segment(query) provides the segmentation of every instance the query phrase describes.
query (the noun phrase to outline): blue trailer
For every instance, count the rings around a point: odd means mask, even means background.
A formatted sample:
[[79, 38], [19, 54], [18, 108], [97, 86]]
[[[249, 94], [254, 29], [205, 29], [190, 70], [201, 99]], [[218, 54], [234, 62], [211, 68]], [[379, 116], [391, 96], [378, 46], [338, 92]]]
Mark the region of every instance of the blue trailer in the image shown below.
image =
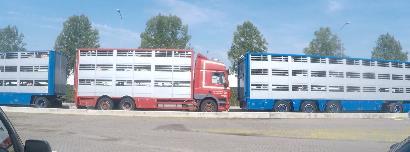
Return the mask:
[[324, 56], [316, 56], [292, 54], [258, 53], [247, 53], [238, 61], [238, 98], [241, 108], [247, 110], [265, 110], [283, 112], [295, 111], [306, 112], [324, 112], [363, 111], [406, 112], [410, 110], [410, 62], [405, 62], [386, 60], [379, 60], [356, 58], [343, 58]]
[[61, 101], [58, 99], [65, 94], [66, 84], [67, 78], [66, 74], [67, 60], [65, 56], [60, 52], [50, 50], [52, 51], [40, 51], [18, 52], [14, 52], [0, 53], [0, 105], [4, 105], [27, 106], [34, 105], [38, 107], [48, 107], [61, 106]]

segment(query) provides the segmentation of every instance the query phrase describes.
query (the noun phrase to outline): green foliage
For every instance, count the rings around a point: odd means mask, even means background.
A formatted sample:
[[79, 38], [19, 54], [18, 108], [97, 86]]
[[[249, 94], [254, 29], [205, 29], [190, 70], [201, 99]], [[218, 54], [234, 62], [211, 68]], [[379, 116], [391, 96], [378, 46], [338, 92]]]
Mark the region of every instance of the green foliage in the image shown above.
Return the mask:
[[407, 61], [408, 59], [408, 53], [406, 52], [402, 52], [402, 48], [400, 42], [397, 40], [395, 40], [394, 36], [393, 36], [388, 33], [380, 35], [376, 43], [377, 43], [376, 47], [373, 48], [372, 55], [372, 59], [376, 59], [393, 60]]
[[140, 48], [173, 48], [184, 49], [189, 48], [188, 44], [191, 38], [188, 34], [188, 25], [183, 25], [180, 18], [174, 15], [170, 15], [166, 16], [160, 14], [150, 19], [146, 24], [146, 27], [144, 32], [140, 34], [141, 40]]
[[304, 53], [308, 55], [332, 56], [336, 56], [341, 57], [345, 56], [344, 53], [344, 49], [342, 46], [341, 41], [336, 35], [332, 33], [329, 27], [321, 27], [319, 30], [314, 32], [315, 37], [309, 44], [309, 46], [304, 49]]
[[97, 30], [92, 27], [91, 23], [88, 18], [84, 15], [79, 16], [75, 15], [68, 18], [63, 24], [63, 29], [56, 39], [54, 49], [57, 51], [61, 51], [66, 54], [68, 58], [67, 75], [71, 74], [74, 68], [76, 57], [76, 49], [81, 48], [94, 48], [99, 47], [99, 34]]
[[247, 51], [254, 52], [266, 52], [267, 50], [267, 44], [268, 44], [263, 36], [257, 28], [257, 27], [253, 25], [250, 21], [246, 21], [241, 25], [237, 25], [237, 29], [234, 33], [233, 40], [230, 50], [228, 53], [228, 57], [231, 62], [232, 66], [231, 65], [231, 69], [235, 74], [238, 70], [235, 68], [240, 57], [246, 53]]
[[15, 26], [8, 25], [8, 26], [4, 28], [0, 28], [0, 52], [9, 52], [26, 51], [25, 45], [26, 45], [23, 41], [24, 35], [21, 33], [19, 33], [17, 27]]
[[230, 106], [239, 106], [239, 102], [237, 98], [238, 98], [238, 96], [237, 87], [231, 87], [230, 89], [231, 93], [230, 102]]
[[66, 84], [66, 92], [64, 97], [62, 98], [64, 98], [64, 102], [70, 103], [73, 102], [74, 93], [74, 89], [73, 85]]

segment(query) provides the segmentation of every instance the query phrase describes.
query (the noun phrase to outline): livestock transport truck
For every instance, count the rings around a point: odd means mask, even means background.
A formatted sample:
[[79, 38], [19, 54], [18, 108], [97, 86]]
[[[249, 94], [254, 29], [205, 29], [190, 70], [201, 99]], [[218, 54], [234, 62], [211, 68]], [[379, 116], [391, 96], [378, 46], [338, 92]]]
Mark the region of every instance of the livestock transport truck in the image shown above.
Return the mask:
[[86, 49], [78, 49], [75, 70], [75, 89], [74, 96], [77, 107], [82, 108], [90, 107], [105, 110], [117, 108], [125, 110], [142, 109], [156, 109], [179, 110], [201, 111], [205, 112], [224, 111], [229, 109], [230, 90], [227, 79], [228, 73], [224, 64], [211, 60], [200, 54], [195, 59], [193, 50], [161, 49], [120, 49], [98, 48], [88, 48]]
[[60, 97], [65, 95], [66, 84], [67, 80], [66, 75], [66, 69], [67, 61], [65, 55], [57, 51], [33, 51], [29, 52], [14, 52], [0, 53], [0, 105], [6, 105], [25, 106], [34, 105], [37, 107], [57, 107], [61, 106], [61, 102]]
[[248, 110], [271, 110], [281, 112], [297, 111], [306, 112], [328, 112], [332, 113], [346, 111], [381, 111], [394, 113], [410, 111], [410, 62], [405, 62], [382, 60], [378, 60], [355, 58], [343, 58], [331, 57], [288, 54], [258, 53], [248, 53], [240, 59], [238, 66], [238, 96], [240, 103], [240, 108]]

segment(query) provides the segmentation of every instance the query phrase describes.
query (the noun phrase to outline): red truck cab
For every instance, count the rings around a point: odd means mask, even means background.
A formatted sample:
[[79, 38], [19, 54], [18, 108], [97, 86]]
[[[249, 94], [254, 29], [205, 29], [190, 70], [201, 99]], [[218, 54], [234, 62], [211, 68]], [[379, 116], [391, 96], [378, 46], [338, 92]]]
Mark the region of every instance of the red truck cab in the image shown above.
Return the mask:
[[193, 79], [194, 77], [194, 84], [193, 93], [194, 97], [197, 101], [201, 101], [199, 107], [200, 108], [208, 108], [206, 109], [200, 109], [200, 111], [212, 111], [210, 108], [214, 107], [212, 101], [216, 101], [218, 109], [217, 111], [227, 111], [230, 106], [230, 91], [228, 79], [228, 73], [224, 64], [219, 62], [210, 60], [204, 56], [198, 53], [195, 65], [195, 69]]

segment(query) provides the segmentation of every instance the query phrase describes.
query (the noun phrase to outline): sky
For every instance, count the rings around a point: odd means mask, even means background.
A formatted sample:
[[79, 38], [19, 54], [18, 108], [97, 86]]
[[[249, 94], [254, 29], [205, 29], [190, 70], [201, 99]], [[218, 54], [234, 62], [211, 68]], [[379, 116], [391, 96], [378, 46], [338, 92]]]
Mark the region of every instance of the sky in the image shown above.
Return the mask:
[[[85, 14], [92, 22], [93, 27], [99, 30], [101, 47], [118, 48], [135, 48], [140, 46], [140, 33], [144, 31], [147, 21], [152, 17], [159, 14], [170, 14], [179, 16], [184, 24], [188, 25], [189, 33], [192, 37], [190, 43], [196, 52], [200, 52], [211, 58], [216, 58], [229, 65], [227, 54], [232, 42], [234, 32], [239, 24], [249, 20], [259, 29], [268, 43], [268, 52], [302, 54], [304, 49], [314, 37], [314, 31], [322, 27], [330, 27], [341, 39], [346, 50], [345, 54], [351, 57], [370, 58], [372, 49], [376, 44], [377, 37], [388, 32], [400, 41], [404, 51], [410, 50], [410, 0], [308, 0], [257, 0], [191, 0], [187, 1], [171, 0], [74, 0], [65, 1], [47, 0], [29, 0], [25, 1], [15, 0], [0, 0], [0, 28], [9, 25], [16, 25], [20, 32], [24, 34], [24, 41], [28, 50], [41, 50], [52, 49], [56, 38], [62, 30], [63, 23], [69, 16]], [[122, 21], [115, 10], [120, 9], [123, 16]], [[342, 28], [347, 21], [351, 23]]]

